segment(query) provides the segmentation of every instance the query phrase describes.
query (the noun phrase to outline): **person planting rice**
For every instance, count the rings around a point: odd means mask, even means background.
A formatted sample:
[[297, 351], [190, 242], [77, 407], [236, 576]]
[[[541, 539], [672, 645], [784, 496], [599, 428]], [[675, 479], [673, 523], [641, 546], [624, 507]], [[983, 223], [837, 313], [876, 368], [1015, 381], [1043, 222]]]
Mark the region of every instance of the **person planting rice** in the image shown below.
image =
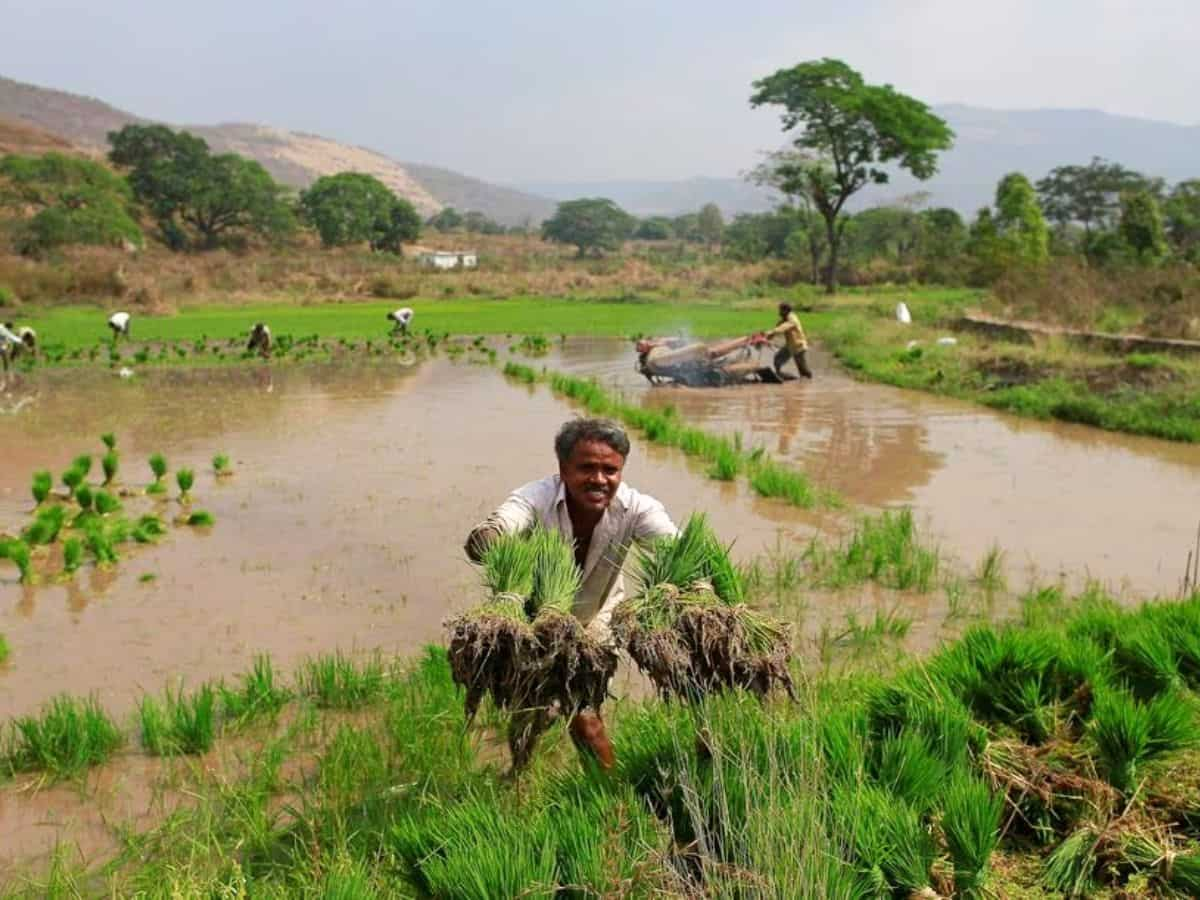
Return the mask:
[[[674, 536], [679, 531], [660, 502], [622, 483], [622, 472], [631, 447], [624, 429], [608, 420], [587, 418], [570, 420], [560, 428], [554, 443], [559, 473], [517, 488], [496, 510], [470, 532], [464, 548], [473, 562], [486, 562], [485, 557], [507, 537], [537, 530], [563, 536], [572, 550], [578, 571], [570, 610], [589, 638], [606, 646], [612, 641], [608, 626], [614, 609], [625, 598], [622, 569], [631, 545], [648, 545], [661, 538]], [[612, 749], [595, 703], [585, 708], [562, 711], [571, 714], [570, 732], [577, 745], [589, 749], [606, 769], [613, 764]], [[522, 761], [514, 758], [514, 767]]]
[[271, 353], [272, 341], [271, 333], [269, 328], [265, 323], [259, 322], [254, 325], [252, 329], [247, 347], [248, 351], [253, 352], [257, 351], [264, 358], [270, 357]]
[[783, 334], [786, 345], [775, 353], [774, 366], [776, 372], [782, 374], [782, 367], [789, 358], [793, 360], [800, 375], [811, 379], [813, 375], [806, 362], [807, 342], [803, 328], [791, 305], [785, 302], [778, 305], [779, 323], [766, 333], [767, 338]]

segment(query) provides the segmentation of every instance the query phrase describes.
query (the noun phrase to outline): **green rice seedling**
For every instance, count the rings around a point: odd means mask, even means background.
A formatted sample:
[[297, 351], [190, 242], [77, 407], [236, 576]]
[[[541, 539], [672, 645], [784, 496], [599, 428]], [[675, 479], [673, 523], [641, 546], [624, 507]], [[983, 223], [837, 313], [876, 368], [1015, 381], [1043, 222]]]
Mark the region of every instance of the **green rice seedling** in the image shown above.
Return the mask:
[[1187, 699], [1175, 693], [1163, 694], [1147, 703], [1140, 703], [1132, 696], [1120, 690], [1109, 688], [1097, 692], [1088, 733], [1097, 750], [1104, 776], [1111, 785], [1123, 794], [1135, 789], [1145, 762], [1194, 745], [1200, 740], [1200, 730], [1193, 707]]
[[1090, 897], [1095, 889], [1094, 875], [1098, 863], [1096, 851], [1100, 840], [1100, 834], [1093, 826], [1087, 825], [1078, 829], [1062, 841], [1046, 860], [1043, 871], [1043, 880], [1047, 886], [1070, 897]]
[[1004, 551], [994, 543], [988, 550], [980, 561], [976, 577], [977, 582], [983, 590], [990, 592], [1000, 591], [1004, 589], [1006, 582], [1003, 571], [1004, 563]]
[[181, 468], [176, 471], [176, 480], [180, 493], [179, 501], [185, 503], [190, 501], [190, 491], [194, 484], [194, 473], [192, 469], [188, 468]]
[[131, 536], [138, 543], [153, 543], [166, 533], [166, 527], [158, 516], [151, 514], [146, 514], [139, 518], [132, 531]]
[[49, 496], [53, 486], [53, 477], [49, 471], [42, 470], [34, 473], [32, 477], [31, 492], [36, 504], [42, 504]]
[[375, 701], [382, 695], [384, 684], [383, 666], [378, 659], [368, 660], [360, 666], [339, 652], [333, 655], [325, 655], [306, 661], [300, 672], [300, 692], [312, 698], [318, 708], [347, 709], [357, 709]]
[[82, 473], [85, 480], [90, 473], [92, 467], [93, 459], [91, 455], [86, 453], [78, 456], [72, 462], [71, 467], [77, 469]]
[[66, 514], [65, 508], [61, 506], [52, 506], [38, 510], [34, 520], [22, 533], [22, 537], [29, 546], [47, 545], [52, 544], [58, 537], [64, 525]]
[[15, 771], [44, 771], [56, 777], [72, 777], [95, 765], [105, 762], [124, 741], [115, 723], [92, 697], [83, 700], [62, 694], [45, 705], [38, 716], [19, 717], [13, 722], [11, 739], [7, 754], [8, 765]]
[[122, 506], [118, 499], [112, 494], [104, 490], [98, 490], [94, 492], [93, 503], [96, 512], [102, 516], [108, 516], [121, 510]]
[[84, 480], [84, 473], [73, 466], [62, 472], [61, 479], [69, 495], [73, 496]]
[[1112, 663], [1120, 676], [1138, 698], [1147, 699], [1164, 692], [1178, 689], [1184, 683], [1180, 673], [1180, 664], [1168, 634], [1155, 621], [1143, 618], [1129, 621], [1116, 636], [1112, 652]]
[[219, 688], [222, 711], [225, 717], [243, 723], [264, 715], [275, 715], [291, 698], [291, 692], [279, 683], [270, 657], [264, 654], [255, 656], [251, 671], [242, 675], [240, 683], [235, 690], [222, 683]]
[[0, 665], [4, 664], [10, 656], [10, 649], [6, 639], [3, 634], [0, 634]]
[[222, 477], [227, 476], [232, 474], [229, 456], [223, 453], [218, 453], [213, 456], [212, 461], [213, 470], [216, 475]]
[[107, 486], [113, 483], [119, 468], [119, 455], [115, 449], [110, 449], [103, 456], [101, 462], [104, 478], [103, 485]]
[[165, 487], [163, 484], [163, 479], [167, 473], [168, 465], [166, 458], [160, 453], [154, 453], [149, 458], [149, 466], [154, 477], [153, 483], [147, 487], [146, 492], [149, 494], [160, 494], [165, 492]]
[[916, 731], [906, 730], [877, 742], [871, 749], [868, 765], [869, 774], [882, 787], [894, 795], [907, 801], [914, 809], [923, 812], [934, 802], [947, 775], [946, 766], [933, 751], [924, 737]]
[[64, 573], [71, 574], [78, 570], [82, 562], [83, 556], [83, 543], [78, 537], [70, 537], [63, 542]]
[[190, 696], [185, 696], [181, 687], [174, 692], [168, 688], [161, 703], [151, 696], [144, 697], [139, 710], [142, 744], [151, 754], [163, 756], [178, 753], [191, 755], [206, 752], [211, 748], [215, 735], [216, 694], [211, 685], [205, 684]]
[[84, 537], [88, 548], [93, 555], [97, 564], [101, 566], [115, 564], [119, 559], [112, 534], [99, 522], [92, 522], [85, 528]]
[[108, 451], [113, 451], [116, 449], [117, 441], [115, 434], [111, 432], [101, 434], [101, 440]]
[[987, 742], [987, 732], [973, 720], [970, 712], [959, 698], [935, 677], [935, 673], [915, 670], [868, 689], [866, 696], [866, 717], [868, 733], [876, 743], [910, 732], [918, 734], [924, 739], [929, 750], [951, 770], [959, 769], [967, 760], [969, 754], [978, 754]]
[[734, 481], [741, 471], [742, 463], [741, 456], [739, 452], [725, 443], [717, 449], [714, 459], [708, 470], [708, 475], [711, 479], [723, 481]]
[[0, 559], [9, 559], [18, 568], [21, 583], [29, 584], [33, 582], [35, 576], [33, 570], [29, 545], [22, 540], [16, 539], [10, 539], [6, 541], [0, 539]]
[[506, 363], [502, 371], [505, 376], [526, 384], [531, 385], [537, 382], [538, 378], [537, 373], [533, 368], [515, 363], [510, 361]]
[[811, 508], [816, 504], [817, 496], [807, 476], [796, 470], [791, 469], [773, 461], [764, 459], [753, 466], [750, 472], [750, 483], [753, 490], [761, 496], [781, 498], [792, 505], [804, 508]]
[[848, 540], [833, 555], [830, 567], [820, 580], [828, 586], [837, 589], [868, 581], [872, 581], [901, 590], [912, 590], [925, 594], [933, 587], [939, 564], [937, 548], [926, 547], [920, 540], [911, 510], [906, 508], [894, 513], [886, 511], [877, 516], [860, 518]]
[[941, 825], [954, 871], [955, 896], [974, 898], [985, 896], [991, 856], [999, 842], [1003, 798], [978, 779], [959, 770], [950, 780], [943, 793], [943, 811]]
[[894, 892], [912, 896], [930, 887], [930, 875], [936, 852], [932, 839], [915, 810], [902, 800], [875, 786], [865, 785], [837, 790], [832, 801], [838, 829], [847, 836], [861, 883], [868, 891], [867, 896], [886, 896]]
[[1155, 880], [1170, 887], [1183, 896], [1192, 897], [1200, 896], [1200, 854], [1195, 851], [1184, 852], [1164, 841], [1160, 834], [1142, 829], [1134, 829], [1119, 836], [1119, 853], [1121, 861], [1139, 871], [1151, 874]]
[[860, 621], [856, 612], [850, 611], [845, 614], [846, 628], [843, 640], [860, 651], [876, 645], [884, 639], [901, 640], [907, 635], [912, 623], [912, 617], [904, 615], [898, 604], [887, 610], [877, 607], [872, 618], [866, 621]]
[[76, 518], [72, 527], [79, 527], [90, 518], [94, 505], [95, 492], [88, 484], [82, 484], [75, 490], [75, 499], [81, 509], [80, 513]]
[[189, 526], [200, 527], [210, 527], [215, 523], [215, 519], [210, 512], [203, 510], [196, 510], [188, 515], [186, 522]]

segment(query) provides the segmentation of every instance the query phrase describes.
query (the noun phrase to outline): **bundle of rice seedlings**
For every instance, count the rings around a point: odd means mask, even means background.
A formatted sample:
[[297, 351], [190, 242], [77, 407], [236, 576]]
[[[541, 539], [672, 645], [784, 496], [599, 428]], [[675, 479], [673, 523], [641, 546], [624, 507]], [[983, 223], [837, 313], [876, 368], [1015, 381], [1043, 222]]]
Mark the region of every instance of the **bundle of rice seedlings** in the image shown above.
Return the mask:
[[1141, 703], [1127, 693], [1114, 689], [1108, 689], [1099, 693], [1096, 699], [1089, 733], [1096, 746], [1108, 781], [1117, 790], [1126, 794], [1136, 786], [1142, 768], [1147, 761], [1196, 744], [1200, 739], [1200, 728], [1197, 724], [1193, 707], [1185, 697], [1175, 693], [1164, 694], [1147, 703]]
[[50, 472], [42, 470], [34, 473], [32, 477], [31, 492], [36, 504], [40, 505], [49, 497], [53, 484], [53, 478]]
[[213, 455], [212, 462], [213, 470], [216, 475], [220, 477], [227, 476], [232, 474], [232, 470], [230, 466], [230, 460], [227, 454], [221, 453]]
[[211, 527], [216, 520], [210, 512], [203, 510], [198, 510], [189, 514], [186, 519], [186, 524], [190, 526], [203, 527]]
[[956, 896], [970, 898], [983, 896], [991, 856], [1000, 840], [1000, 816], [1002, 809], [1002, 796], [993, 793], [986, 784], [960, 771], [951, 780], [944, 794], [944, 809], [941, 826], [953, 866]]
[[1180, 852], [1170, 840], [1167, 835], [1141, 828], [1135, 828], [1116, 837], [1116, 852], [1120, 861], [1139, 871], [1152, 873], [1153, 877], [1185, 896], [1194, 897], [1200, 896], [1200, 851]]
[[489, 694], [498, 708], [511, 712], [508, 737], [515, 770], [526, 765], [540, 736], [558, 713], [568, 717], [585, 708], [600, 709], [618, 660], [615, 650], [588, 634], [572, 611], [581, 578], [572, 547], [559, 533], [537, 529], [527, 535], [506, 535], [496, 539], [483, 556], [484, 581], [492, 596], [485, 604], [451, 620], [450, 660], [455, 681], [466, 688], [465, 716], [471, 721], [484, 695]]
[[66, 512], [62, 506], [52, 506], [47, 508], [39, 510], [34, 520], [22, 533], [22, 537], [27, 544], [33, 546], [52, 544], [57, 538], [64, 524]]
[[93, 502], [96, 512], [103, 516], [117, 512], [121, 509], [121, 505], [117, 498], [107, 491], [99, 490], [94, 493]]
[[78, 537], [70, 537], [63, 543], [64, 572], [68, 574], [73, 573], [78, 570], [82, 562], [83, 556], [83, 543]]
[[119, 466], [119, 455], [115, 449], [111, 449], [103, 455], [101, 462], [102, 469], [104, 473], [104, 486], [110, 485], [115, 479]]
[[154, 477], [154, 482], [146, 488], [146, 494], [159, 494], [164, 493], [166, 489], [162, 482], [167, 470], [168, 466], [166, 458], [160, 453], [154, 453], [149, 458], [148, 463]]
[[93, 459], [91, 455], [86, 453], [77, 456], [72, 463], [71, 467], [80, 471], [83, 475], [84, 479], [89, 475], [92, 467]]
[[116, 447], [116, 437], [114, 433], [109, 432], [101, 434], [101, 440], [109, 452], [110, 451], [114, 451]]
[[20, 575], [21, 583], [32, 583], [34, 577], [29, 546], [24, 541], [16, 539], [0, 540], [0, 559], [8, 559], [16, 565]]
[[161, 519], [153, 514], [146, 514], [139, 518], [132, 531], [132, 538], [139, 543], [151, 543], [166, 533], [166, 528]]
[[1043, 872], [1043, 879], [1048, 886], [1065, 894], [1069, 897], [1089, 897], [1095, 889], [1094, 874], [1098, 863], [1097, 850], [1101, 837], [1099, 830], [1088, 824], [1078, 829], [1065, 839], [1047, 858]]
[[61, 480], [68, 491], [68, 495], [73, 496], [84, 480], [84, 473], [76, 467], [72, 466], [62, 473]]
[[447, 622], [450, 633], [449, 656], [454, 682], [466, 689], [465, 713], [468, 723], [472, 720], [483, 697], [489, 694], [500, 709], [508, 709], [517, 693], [519, 660], [531, 654], [535, 642], [526, 612], [526, 601], [532, 589], [534, 557], [532, 545], [522, 535], [501, 535], [489, 546], [482, 559], [484, 583], [491, 597], [478, 607]]
[[194, 473], [192, 469], [188, 468], [182, 468], [176, 471], [176, 479], [180, 492], [179, 501], [185, 503], [190, 501], [190, 491], [194, 483]]
[[729, 558], [728, 548], [720, 545], [703, 515], [692, 515], [678, 536], [659, 540], [639, 554], [640, 571], [638, 591], [615, 610], [611, 626], [616, 639], [655, 684], [661, 696], [693, 697], [716, 691], [740, 687], [763, 697], [778, 683], [794, 696], [794, 688], [788, 665], [791, 647], [789, 628], [747, 607], [741, 576]]

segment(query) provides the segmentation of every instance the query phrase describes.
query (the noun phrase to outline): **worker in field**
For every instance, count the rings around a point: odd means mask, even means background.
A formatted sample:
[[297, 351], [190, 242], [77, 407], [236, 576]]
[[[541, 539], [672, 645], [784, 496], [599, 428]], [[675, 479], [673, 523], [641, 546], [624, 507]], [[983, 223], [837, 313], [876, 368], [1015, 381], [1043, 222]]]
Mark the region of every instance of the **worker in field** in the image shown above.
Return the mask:
[[257, 351], [263, 358], [270, 358], [272, 346], [272, 338], [270, 329], [265, 323], [259, 322], [254, 324], [250, 334], [247, 350], [251, 352]]
[[[538, 525], [560, 533], [574, 545], [576, 562], [582, 573], [582, 581], [573, 611], [594, 638], [610, 641], [609, 623], [614, 609], [624, 597], [623, 566], [632, 544], [645, 545], [660, 537], [676, 535], [678, 530], [660, 502], [622, 483], [623, 469], [630, 450], [630, 441], [621, 426], [604, 419], [579, 418], [564, 423], [555, 439], [558, 473], [515, 489], [496, 510], [470, 532], [464, 547], [469, 558], [478, 563], [493, 540], [500, 535], [527, 531]], [[590, 751], [605, 769], [614, 764], [612, 747], [598, 712], [583, 709], [574, 716], [568, 729], [578, 747]]]
[[782, 334], [786, 340], [784, 346], [776, 352], [774, 359], [774, 370], [782, 376], [782, 367], [789, 358], [793, 360], [800, 375], [811, 379], [813, 375], [806, 362], [807, 342], [803, 328], [791, 305], [783, 301], [778, 305], [779, 323], [766, 333], [767, 338]]

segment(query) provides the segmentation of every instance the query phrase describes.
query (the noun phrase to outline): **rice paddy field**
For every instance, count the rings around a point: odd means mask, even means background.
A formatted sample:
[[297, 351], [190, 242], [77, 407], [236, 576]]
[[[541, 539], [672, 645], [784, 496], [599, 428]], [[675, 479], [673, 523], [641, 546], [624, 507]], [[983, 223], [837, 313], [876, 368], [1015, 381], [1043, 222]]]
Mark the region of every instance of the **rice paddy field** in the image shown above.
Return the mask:
[[[62, 330], [63, 362], [6, 379], [0, 418], [0, 637], [0, 894], [14, 896], [609, 897], [932, 897], [1193, 896], [1200, 890], [1199, 605], [1194, 574], [1200, 462], [1190, 445], [1022, 419], [956, 401], [853, 380], [818, 350], [814, 382], [717, 390], [652, 389], [636, 376], [627, 340], [560, 336], [536, 305], [461, 336], [448, 315], [411, 340], [382, 337], [384, 309], [360, 308], [292, 364], [245, 359], [233, 343], [246, 315], [211, 313], [197, 352], [196, 322], [149, 318], [113, 366], [91, 332]], [[618, 764], [606, 772], [577, 753], [561, 722], [550, 722], [522, 772], [510, 775], [509, 708], [490, 694], [467, 720], [445, 623], [484, 604], [489, 595], [461, 550], [466, 533], [513, 487], [552, 471], [551, 436], [565, 418], [587, 409], [624, 420], [635, 438], [625, 480], [662, 500], [678, 522], [702, 512], [732, 561], [721, 592], [790, 635], [789, 683], [705, 677], [664, 701], [643, 643], [621, 659], [604, 705]], [[561, 333], [665, 330], [681, 323], [621, 317], [622, 304], [595, 304], [586, 329], [564, 317]], [[730, 334], [762, 326], [763, 309], [716, 306], [687, 324], [699, 335]], [[309, 335], [319, 326], [271, 318], [276, 334]]]

